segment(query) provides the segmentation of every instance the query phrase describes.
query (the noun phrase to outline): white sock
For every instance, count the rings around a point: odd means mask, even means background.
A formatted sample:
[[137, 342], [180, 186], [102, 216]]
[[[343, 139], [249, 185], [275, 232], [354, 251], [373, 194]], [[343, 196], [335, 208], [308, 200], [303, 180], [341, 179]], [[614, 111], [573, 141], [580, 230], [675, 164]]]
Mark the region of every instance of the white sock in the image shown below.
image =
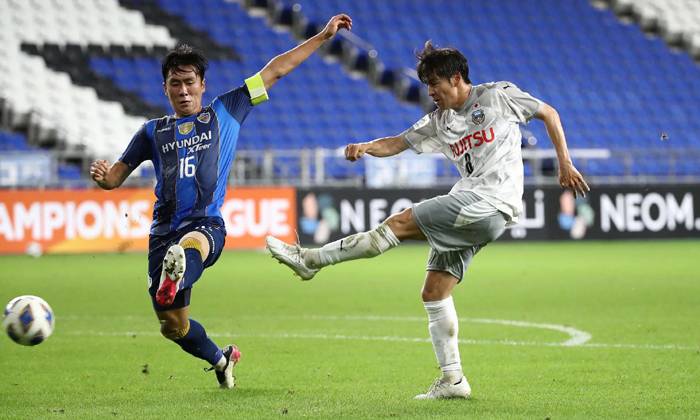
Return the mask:
[[226, 365], [226, 357], [224, 356], [222, 356], [219, 360], [214, 366], [215, 370], [220, 372], [224, 370], [224, 368]]
[[394, 233], [387, 225], [383, 223], [373, 230], [352, 235], [331, 243], [327, 244], [320, 248], [306, 250], [304, 254], [304, 261], [309, 268], [320, 268], [340, 262], [362, 258], [369, 258], [374, 257], [400, 244], [400, 242]]
[[463, 376], [458, 344], [458, 320], [452, 296], [439, 301], [424, 302], [424, 306], [428, 315], [429, 329], [435, 353], [443, 375], [443, 379], [452, 383], [457, 383]]

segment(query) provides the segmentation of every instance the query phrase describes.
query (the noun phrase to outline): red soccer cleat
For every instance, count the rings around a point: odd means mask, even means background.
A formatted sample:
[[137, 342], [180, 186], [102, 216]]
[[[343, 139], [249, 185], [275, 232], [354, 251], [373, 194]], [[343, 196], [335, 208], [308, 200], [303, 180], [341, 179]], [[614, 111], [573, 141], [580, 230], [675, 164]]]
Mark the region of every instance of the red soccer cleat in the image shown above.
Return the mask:
[[164, 258], [159, 288], [156, 293], [156, 301], [158, 305], [166, 307], [172, 304], [183, 280], [186, 267], [186, 261], [184, 249], [179, 245], [171, 245]]

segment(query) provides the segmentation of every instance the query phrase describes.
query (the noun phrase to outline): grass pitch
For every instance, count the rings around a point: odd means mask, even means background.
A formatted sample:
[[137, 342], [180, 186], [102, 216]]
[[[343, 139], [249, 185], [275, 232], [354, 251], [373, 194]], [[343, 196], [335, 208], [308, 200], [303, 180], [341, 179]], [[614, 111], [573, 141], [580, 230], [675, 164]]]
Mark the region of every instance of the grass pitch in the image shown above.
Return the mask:
[[474, 392], [470, 401], [413, 401], [414, 394], [424, 392], [439, 372], [428, 337], [426, 318], [419, 298], [427, 247], [407, 245], [372, 260], [356, 261], [324, 269], [312, 282], [293, 281], [289, 271], [260, 252], [225, 253], [215, 267], [208, 269], [193, 291], [192, 317], [200, 321], [219, 345], [235, 342], [244, 355], [236, 371], [237, 389], [229, 391], [218, 390], [213, 373], [203, 373], [206, 363], [188, 355], [162, 337], [146, 291], [146, 254], [25, 257], [1, 257], [0, 299], [3, 303], [20, 294], [38, 294], [51, 304], [58, 319], [53, 337], [37, 347], [22, 347], [0, 336], [0, 418], [209, 418], [332, 417], [609, 418], [696, 418], [700, 413], [700, 241], [665, 241], [661, 242], [493, 243], [476, 257], [463, 282], [454, 293], [460, 324], [462, 362]]

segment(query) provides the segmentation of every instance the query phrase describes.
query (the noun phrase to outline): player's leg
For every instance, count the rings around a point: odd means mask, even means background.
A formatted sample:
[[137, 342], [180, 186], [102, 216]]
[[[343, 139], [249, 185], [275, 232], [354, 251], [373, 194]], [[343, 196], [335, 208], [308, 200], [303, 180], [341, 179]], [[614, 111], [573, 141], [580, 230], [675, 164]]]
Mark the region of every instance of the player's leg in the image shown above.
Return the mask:
[[441, 377], [436, 380], [427, 392], [416, 396], [417, 399], [455, 398], [468, 398], [471, 394], [471, 389], [467, 380], [463, 375], [458, 344], [458, 334], [459, 330], [458, 319], [452, 295], [452, 290], [461, 280], [464, 274], [464, 270], [473, 256], [481, 247], [475, 246], [468, 250], [445, 252], [441, 253], [431, 249], [425, 280], [421, 295], [428, 318], [428, 327], [435, 354], [442, 373]]
[[267, 248], [277, 260], [293, 269], [302, 279], [307, 280], [311, 278], [323, 267], [341, 262], [363, 258], [371, 258], [379, 255], [399, 245], [401, 241], [408, 239], [426, 239], [413, 218], [412, 208], [408, 208], [391, 216], [376, 228], [372, 230], [351, 235], [316, 249], [307, 249], [285, 243], [273, 237], [267, 237]]
[[458, 345], [458, 320], [452, 296], [452, 290], [459, 280], [450, 273], [442, 271], [428, 271], [425, 280], [422, 292], [422, 300], [428, 316], [429, 330], [435, 352], [442, 374], [442, 379], [453, 384], [457, 383], [463, 378], [461, 362]]
[[422, 298], [428, 316], [429, 330], [435, 353], [443, 375], [438, 378], [426, 393], [415, 397], [419, 399], [450, 398], [465, 398], [470, 396], [472, 390], [463, 374], [458, 346], [458, 319], [451, 293], [455, 285], [460, 282], [474, 255], [488, 243], [496, 239], [504, 230], [506, 219], [501, 213], [477, 196], [469, 192], [462, 192], [425, 201], [414, 206], [417, 221], [431, 246], [431, 251], [426, 269], [427, 273], [422, 293]]
[[203, 233], [196, 231], [187, 232], [177, 243], [169, 247], [164, 258], [159, 288], [156, 294], [156, 299], [159, 305], [166, 307], [172, 304], [177, 292], [183, 289], [190, 287], [200, 278], [204, 268], [203, 263], [210, 251], [210, 247], [209, 242]]
[[426, 239], [413, 218], [411, 207], [391, 216], [376, 228], [372, 230], [351, 235], [316, 249], [307, 249], [304, 256], [304, 261], [309, 268], [318, 269], [341, 262], [362, 258], [371, 258], [379, 255], [398, 245], [402, 241], [409, 239]]
[[189, 318], [189, 305], [180, 308], [163, 311], [155, 311], [160, 322], [162, 335], [178, 344], [183, 350], [196, 357], [208, 361], [217, 374], [217, 378], [222, 388], [232, 388], [234, 384], [232, 369], [240, 358], [240, 352], [234, 344], [221, 349], [208, 337], [203, 326], [193, 319]]
[[[189, 306], [192, 287], [201, 276], [204, 269], [214, 264], [219, 257], [224, 247], [226, 231], [222, 220], [214, 218], [204, 220], [192, 226], [186, 231], [179, 233], [180, 241], [164, 250], [173, 238], [151, 241], [149, 255], [149, 277], [154, 278], [158, 272], [165, 272], [172, 255], [180, 255], [179, 260], [183, 261], [184, 271], [173, 283], [172, 298], [162, 304], [158, 297], [169, 294], [161, 293], [164, 289], [162, 281], [156, 290], [156, 285], [152, 285], [149, 291], [153, 299], [153, 306], [161, 322], [161, 330], [164, 336], [171, 339], [187, 352], [210, 363], [216, 372], [218, 380], [222, 388], [230, 388], [234, 386], [232, 369], [240, 357], [240, 353], [235, 345], [229, 345], [221, 349], [208, 337], [204, 328], [200, 323], [189, 317]], [[163, 265], [158, 264], [160, 258]]]
[[164, 337], [173, 341], [186, 351], [194, 356], [207, 361], [213, 366], [224, 363], [222, 350], [208, 338], [202, 326], [196, 321], [189, 318], [189, 305], [184, 307], [162, 311], [155, 311], [159, 320], [161, 333]]

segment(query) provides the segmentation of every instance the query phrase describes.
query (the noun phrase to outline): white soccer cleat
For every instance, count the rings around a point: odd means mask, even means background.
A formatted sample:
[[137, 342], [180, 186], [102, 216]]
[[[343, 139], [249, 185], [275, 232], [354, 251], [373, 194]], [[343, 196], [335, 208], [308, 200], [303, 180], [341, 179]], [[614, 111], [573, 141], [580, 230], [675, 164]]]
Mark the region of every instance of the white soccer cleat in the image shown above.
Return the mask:
[[313, 269], [306, 266], [302, 255], [303, 249], [298, 245], [290, 245], [272, 236], [267, 236], [266, 239], [267, 248], [274, 258], [291, 269], [303, 280], [311, 280], [320, 269]]
[[442, 378], [438, 378], [431, 386], [426, 394], [419, 394], [413, 398], [418, 400], [435, 399], [471, 398], [471, 388], [465, 376], [462, 376], [461, 380], [454, 384], [449, 382], [445, 382]]
[[180, 245], [175, 244], [168, 249], [164, 258], [159, 287], [156, 293], [156, 302], [160, 305], [166, 307], [172, 305], [181, 283], [184, 278], [186, 266], [186, 259], [184, 250]]

